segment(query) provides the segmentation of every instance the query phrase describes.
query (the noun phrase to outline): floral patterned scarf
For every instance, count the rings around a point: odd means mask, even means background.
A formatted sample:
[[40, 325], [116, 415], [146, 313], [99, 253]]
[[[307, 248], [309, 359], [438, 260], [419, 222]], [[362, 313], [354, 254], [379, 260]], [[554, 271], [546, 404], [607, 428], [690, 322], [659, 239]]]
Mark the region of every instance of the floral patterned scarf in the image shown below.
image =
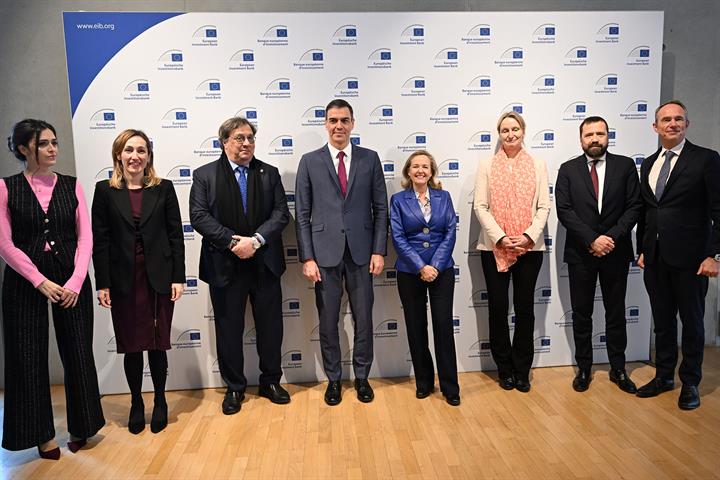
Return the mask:
[[[523, 147], [514, 159], [510, 159], [501, 147], [492, 160], [489, 187], [490, 211], [499, 226], [508, 236], [522, 235], [533, 221], [533, 202], [536, 186], [536, 177], [533, 159]], [[517, 260], [518, 254], [499, 247], [495, 244], [493, 251], [497, 266], [498, 272], [506, 272]]]

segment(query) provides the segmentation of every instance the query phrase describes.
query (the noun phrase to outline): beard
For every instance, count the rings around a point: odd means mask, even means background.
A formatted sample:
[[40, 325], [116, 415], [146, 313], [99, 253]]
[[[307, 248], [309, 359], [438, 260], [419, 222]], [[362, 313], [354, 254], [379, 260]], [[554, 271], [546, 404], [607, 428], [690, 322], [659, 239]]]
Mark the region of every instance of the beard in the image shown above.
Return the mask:
[[597, 159], [603, 156], [607, 151], [608, 145], [594, 144], [586, 148], [583, 148], [583, 151], [591, 158]]

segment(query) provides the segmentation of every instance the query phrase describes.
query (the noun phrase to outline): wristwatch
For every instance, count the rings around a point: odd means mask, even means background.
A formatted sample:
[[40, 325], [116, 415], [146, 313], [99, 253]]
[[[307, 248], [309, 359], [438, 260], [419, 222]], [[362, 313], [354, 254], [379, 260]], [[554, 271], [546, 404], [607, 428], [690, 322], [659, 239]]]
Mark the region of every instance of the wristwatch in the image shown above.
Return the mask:
[[257, 236], [253, 236], [252, 239], [252, 246], [254, 250], [258, 250], [262, 245]]
[[720, 254], [716, 254], [713, 258], [714, 261], [720, 263]]
[[237, 239], [233, 238], [230, 243], [228, 248], [232, 250], [239, 242]]

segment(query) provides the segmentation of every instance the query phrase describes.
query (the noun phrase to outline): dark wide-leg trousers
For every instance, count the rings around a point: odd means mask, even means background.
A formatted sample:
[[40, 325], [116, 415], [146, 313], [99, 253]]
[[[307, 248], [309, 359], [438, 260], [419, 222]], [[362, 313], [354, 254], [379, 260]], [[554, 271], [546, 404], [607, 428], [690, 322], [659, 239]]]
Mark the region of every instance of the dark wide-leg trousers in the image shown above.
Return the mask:
[[[55, 435], [51, 400], [48, 361], [49, 328], [48, 299], [25, 279], [9, 267], [5, 268], [2, 302], [5, 355], [5, 384], [4, 417], [2, 447], [9, 450], [20, 450], [33, 447], [51, 440]], [[100, 400], [97, 376], [92, 348], [93, 326], [93, 294], [90, 280], [86, 277], [74, 308], [64, 308], [52, 303], [52, 314], [58, 348], [64, 371], [68, 432], [79, 439], [92, 437], [105, 423]], [[58, 263], [51, 253], [44, 253], [38, 266], [42, 274], [62, 286], [72, 273]]]

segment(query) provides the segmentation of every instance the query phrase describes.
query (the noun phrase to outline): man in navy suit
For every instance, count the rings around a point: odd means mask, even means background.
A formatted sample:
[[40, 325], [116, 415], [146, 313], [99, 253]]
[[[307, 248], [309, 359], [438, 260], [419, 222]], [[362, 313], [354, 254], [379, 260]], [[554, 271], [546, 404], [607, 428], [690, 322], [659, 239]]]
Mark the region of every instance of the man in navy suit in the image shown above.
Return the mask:
[[190, 195], [190, 213], [192, 226], [203, 236], [199, 272], [200, 279], [208, 283], [215, 321], [217, 353], [220, 373], [228, 387], [221, 407], [224, 414], [231, 415], [240, 410], [247, 382], [244, 372], [244, 361], [242, 344], [246, 303], [249, 295], [256, 329], [256, 345], [260, 362], [259, 394], [278, 404], [288, 403], [291, 397], [279, 384], [281, 377], [281, 348], [283, 332], [281, 277], [285, 269], [281, 234], [290, 217], [285, 193], [278, 169], [254, 157], [256, 128], [245, 118], [235, 117], [225, 121], [220, 127], [218, 136], [222, 146], [221, 158], [195, 170]]
[[717, 277], [720, 258], [720, 155], [715, 151], [696, 145], [685, 139], [689, 121], [686, 107], [680, 101], [672, 100], [661, 105], [655, 112], [653, 127], [659, 136], [661, 148], [643, 162], [641, 169], [641, 194], [644, 205], [644, 213], [639, 220], [637, 233], [638, 265], [644, 268], [644, 279], [650, 300], [655, 325], [656, 369], [655, 378], [637, 390], [638, 397], [652, 397], [674, 388], [674, 375], [678, 357], [677, 332], [677, 313], [682, 321], [682, 361], [678, 371], [682, 386], [678, 402], [679, 409], [690, 410], [701, 405], [698, 387], [701, 380], [704, 343], [704, 309], [709, 277]]
[[373, 401], [374, 395], [368, 379], [373, 357], [373, 334], [372, 309], [374, 300], [372, 277], [382, 273], [386, 251], [388, 212], [386, 189], [381, 162], [376, 152], [350, 143], [350, 135], [354, 126], [353, 110], [348, 102], [337, 98], [326, 105], [325, 126], [328, 133], [328, 144], [302, 156], [297, 172], [295, 193], [296, 227], [300, 259], [305, 277], [314, 282], [319, 319], [319, 333], [324, 369], [329, 381], [325, 396], [326, 404], [337, 405], [341, 400], [341, 356], [338, 330], [343, 278], [348, 292], [354, 325], [353, 365], [357, 398], [364, 403]]
[[592, 344], [593, 322], [592, 317], [596, 285], [599, 276], [605, 315], [605, 337], [610, 366], [609, 379], [622, 390], [632, 394], [636, 393], [636, 387], [625, 371], [625, 351], [627, 343], [625, 308], [626, 288], [630, 262], [634, 259], [631, 232], [637, 221], [642, 207], [639, 195], [639, 182], [634, 160], [608, 152], [608, 124], [602, 117], [590, 116], [580, 124], [580, 140], [584, 154], [566, 162], [560, 167], [555, 188], [558, 218], [567, 231], [563, 260], [568, 264], [570, 293], [573, 316], [573, 333], [578, 371], [573, 381], [573, 388], [579, 392], [586, 391], [592, 379], [593, 349]]

